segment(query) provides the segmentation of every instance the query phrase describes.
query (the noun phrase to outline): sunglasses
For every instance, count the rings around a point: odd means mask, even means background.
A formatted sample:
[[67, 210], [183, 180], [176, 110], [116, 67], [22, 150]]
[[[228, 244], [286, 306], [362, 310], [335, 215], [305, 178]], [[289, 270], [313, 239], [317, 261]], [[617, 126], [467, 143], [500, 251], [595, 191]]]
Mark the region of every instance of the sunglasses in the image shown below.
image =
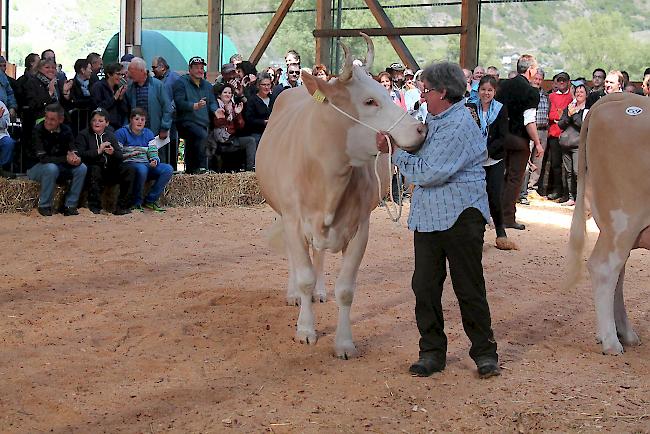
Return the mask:
[[289, 71], [288, 74], [291, 75], [299, 75], [300, 73], [300, 71]]

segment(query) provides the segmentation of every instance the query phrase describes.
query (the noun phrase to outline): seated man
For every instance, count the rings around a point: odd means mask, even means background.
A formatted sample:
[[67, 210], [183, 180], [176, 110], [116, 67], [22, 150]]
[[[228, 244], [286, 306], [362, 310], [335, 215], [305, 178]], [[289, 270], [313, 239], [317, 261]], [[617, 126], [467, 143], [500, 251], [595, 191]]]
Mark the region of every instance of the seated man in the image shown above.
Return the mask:
[[75, 143], [83, 163], [87, 165], [88, 175], [86, 181], [88, 185], [88, 208], [95, 214], [99, 214], [101, 210], [101, 195], [104, 185], [120, 184], [120, 189], [115, 215], [123, 215], [131, 212], [131, 195], [135, 178], [136, 169], [123, 163], [122, 151], [109, 124], [109, 113], [104, 109], [98, 108], [91, 113], [90, 127], [82, 130], [77, 137]]
[[10, 136], [8, 132], [8, 126], [10, 122], [10, 113], [5, 104], [0, 100], [0, 177], [12, 179], [17, 176], [12, 172], [4, 169], [4, 166], [12, 161], [13, 150], [15, 145], [15, 141]]
[[140, 108], [134, 108], [131, 113], [129, 125], [121, 128], [115, 134], [118, 141], [122, 146], [125, 165], [132, 167], [136, 170], [133, 193], [134, 199], [134, 208], [143, 212], [143, 193], [145, 182], [149, 179], [156, 180], [144, 199], [144, 207], [159, 212], [166, 211], [156, 203], [172, 176], [173, 168], [169, 164], [161, 163], [156, 145], [150, 143], [154, 138], [153, 132], [145, 127], [147, 116], [146, 111]]
[[28, 178], [41, 183], [38, 207], [38, 212], [44, 216], [52, 216], [52, 203], [57, 179], [72, 179], [71, 187], [66, 196], [64, 214], [65, 216], [78, 215], [77, 206], [79, 198], [84, 182], [87, 169], [77, 154], [71, 129], [63, 124], [64, 118], [64, 109], [60, 104], [56, 103], [45, 106], [44, 121], [34, 126], [32, 143], [34, 155], [38, 163], [27, 171]]

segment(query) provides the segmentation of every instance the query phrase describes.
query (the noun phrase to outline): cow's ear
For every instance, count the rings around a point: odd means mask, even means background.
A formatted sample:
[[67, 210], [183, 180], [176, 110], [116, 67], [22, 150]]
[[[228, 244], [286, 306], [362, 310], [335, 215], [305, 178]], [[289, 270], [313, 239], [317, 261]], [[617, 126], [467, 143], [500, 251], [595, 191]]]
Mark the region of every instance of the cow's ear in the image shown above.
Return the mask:
[[304, 86], [312, 97], [317, 101], [322, 103], [328, 96], [330, 88], [330, 85], [325, 81], [303, 70], [301, 73], [301, 78]]

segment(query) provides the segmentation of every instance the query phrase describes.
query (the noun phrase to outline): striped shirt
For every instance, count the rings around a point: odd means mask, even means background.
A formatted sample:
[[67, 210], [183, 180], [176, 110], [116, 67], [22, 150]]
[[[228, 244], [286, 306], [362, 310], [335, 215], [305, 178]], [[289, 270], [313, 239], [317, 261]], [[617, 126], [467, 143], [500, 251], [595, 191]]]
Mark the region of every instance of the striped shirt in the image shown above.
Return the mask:
[[548, 114], [549, 114], [550, 105], [548, 96], [541, 88], [539, 92], [540, 96], [540, 100], [537, 108], [536, 117], [536, 125], [537, 129], [547, 129], [549, 124]]
[[485, 172], [482, 166], [488, 156], [485, 139], [462, 100], [436, 116], [427, 116], [428, 134], [422, 147], [415, 155], [399, 149], [394, 154], [394, 161], [408, 181], [415, 185], [412, 197], [408, 226], [410, 230], [421, 232], [443, 231], [449, 229], [465, 209], [473, 207], [478, 209], [488, 222], [490, 218], [486, 189]]

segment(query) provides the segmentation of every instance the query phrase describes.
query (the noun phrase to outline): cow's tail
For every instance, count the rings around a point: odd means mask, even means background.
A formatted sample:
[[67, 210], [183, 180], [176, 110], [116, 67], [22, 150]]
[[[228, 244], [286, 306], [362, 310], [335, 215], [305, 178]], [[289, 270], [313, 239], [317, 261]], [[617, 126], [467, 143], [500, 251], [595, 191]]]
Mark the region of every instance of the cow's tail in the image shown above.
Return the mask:
[[589, 120], [590, 117], [588, 112], [581, 129], [578, 156], [577, 196], [571, 224], [569, 241], [568, 246], [565, 281], [563, 285], [564, 289], [569, 289], [576, 285], [582, 276], [584, 269], [583, 253], [586, 236], [586, 222], [588, 209], [586, 197], [588, 167], [587, 166], [587, 140]]
[[275, 252], [284, 254], [285, 252], [284, 232], [282, 218], [280, 215], [275, 220], [273, 224], [265, 231], [265, 236], [268, 242], [270, 248]]

